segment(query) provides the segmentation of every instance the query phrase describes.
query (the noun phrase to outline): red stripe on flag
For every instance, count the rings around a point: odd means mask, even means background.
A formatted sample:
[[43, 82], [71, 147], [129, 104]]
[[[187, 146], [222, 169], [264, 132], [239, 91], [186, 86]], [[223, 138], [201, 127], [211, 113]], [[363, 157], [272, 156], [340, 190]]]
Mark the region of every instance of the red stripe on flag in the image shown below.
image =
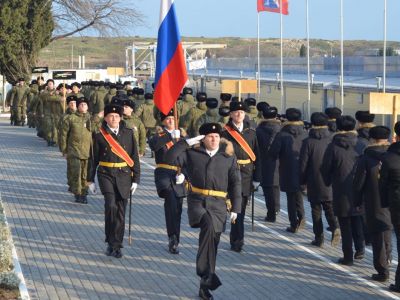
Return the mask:
[[181, 43], [179, 43], [175, 52], [169, 64], [160, 77], [155, 90], [154, 94], [155, 104], [160, 111], [164, 114], [168, 114], [168, 113], [172, 108], [177, 100], [180, 94], [183, 87], [187, 81], [188, 77], [187, 77], [185, 61], [183, 49]]
[[[257, 0], [257, 11], [259, 12], [266, 11], [275, 13], [279, 13], [281, 12], [280, 8], [271, 8], [266, 5], [265, 4], [265, 0]], [[282, 0], [277, 0], [278, 5], [280, 2], [281, 1], [282, 9], [282, 14], [287, 15], [289, 14], [288, 7], [288, 0]]]

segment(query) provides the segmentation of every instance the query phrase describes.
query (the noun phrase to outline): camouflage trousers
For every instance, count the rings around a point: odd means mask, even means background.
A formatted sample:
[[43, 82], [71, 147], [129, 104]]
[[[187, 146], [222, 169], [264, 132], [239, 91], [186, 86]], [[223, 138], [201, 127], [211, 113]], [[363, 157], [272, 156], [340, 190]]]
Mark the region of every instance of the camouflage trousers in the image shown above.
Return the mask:
[[87, 159], [71, 158], [67, 158], [67, 171], [68, 183], [70, 187], [71, 192], [76, 195], [86, 195], [88, 190], [87, 183], [87, 177], [88, 161]]
[[22, 125], [25, 123], [26, 115], [26, 106], [14, 106], [12, 110], [12, 117], [14, 121], [14, 125]]
[[55, 142], [55, 144], [58, 140], [58, 126], [59, 118], [58, 116], [50, 115], [45, 115], [43, 121], [43, 127], [42, 127], [44, 134], [44, 138], [49, 142]]

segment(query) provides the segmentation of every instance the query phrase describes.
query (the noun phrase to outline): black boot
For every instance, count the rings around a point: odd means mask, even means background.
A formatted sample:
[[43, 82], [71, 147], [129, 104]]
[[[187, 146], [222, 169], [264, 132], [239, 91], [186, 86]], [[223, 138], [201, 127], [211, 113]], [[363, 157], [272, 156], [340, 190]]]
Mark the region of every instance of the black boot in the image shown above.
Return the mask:
[[81, 203], [86, 204], [88, 203], [87, 196], [85, 195], [81, 195], [80, 197]]
[[311, 243], [311, 245], [322, 248], [324, 243], [324, 237], [322, 236], [317, 236], [319, 237], [315, 237], [315, 238]]
[[213, 299], [213, 297], [209, 290], [205, 288], [200, 288], [199, 291], [199, 297], [204, 300], [209, 300]]
[[178, 245], [178, 241], [176, 236], [174, 235], [172, 235], [169, 239], [169, 243], [168, 248], [169, 246], [169, 252], [172, 254], [179, 254]]
[[74, 195], [75, 199], [76, 204], [77, 203], [81, 203], [81, 196], [79, 195]]

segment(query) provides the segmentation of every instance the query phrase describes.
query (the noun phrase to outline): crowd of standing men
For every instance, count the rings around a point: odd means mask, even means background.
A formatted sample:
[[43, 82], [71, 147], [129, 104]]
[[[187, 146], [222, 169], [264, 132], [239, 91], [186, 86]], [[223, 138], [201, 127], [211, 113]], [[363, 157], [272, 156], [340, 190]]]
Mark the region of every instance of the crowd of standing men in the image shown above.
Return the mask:
[[[330, 243], [335, 246], [342, 240], [343, 257], [337, 263], [352, 266], [354, 259], [363, 259], [366, 244], [372, 244], [374, 266], [377, 272], [371, 279], [383, 282], [389, 280], [389, 266], [391, 262], [391, 233], [394, 228], [400, 250], [400, 200], [399, 196], [400, 176], [400, 122], [395, 125], [396, 141], [389, 144], [390, 128], [373, 124], [375, 116], [367, 111], [358, 111], [355, 116], [342, 116], [340, 109], [333, 107], [312, 114], [309, 122], [304, 121], [300, 110], [291, 107], [279, 116], [277, 108], [251, 98], [243, 100], [222, 92], [220, 99], [210, 98], [203, 92], [198, 92], [194, 97], [192, 88], [184, 88], [175, 111], [162, 115], [154, 105], [153, 94], [136, 87], [132, 88], [129, 83], [109, 83], [94, 81], [55, 86], [51, 78], [45, 84], [40, 76], [27, 87], [21, 77], [7, 95], [6, 100], [11, 109], [11, 125], [25, 126], [26, 113], [29, 127], [36, 128], [38, 136], [46, 140], [48, 146], [58, 146], [66, 160], [69, 191], [74, 194], [76, 203], [86, 204], [88, 191], [96, 192], [94, 181], [96, 170], [101, 191], [105, 199], [105, 229], [108, 255], [121, 258], [127, 200], [135, 191], [140, 181], [140, 157], [145, 155], [147, 142], [156, 161], [155, 180], [158, 196], [163, 198], [169, 250], [172, 254], [179, 254], [180, 228], [183, 200], [188, 198], [188, 211], [190, 226], [200, 228], [197, 274], [201, 278], [199, 296], [204, 299], [212, 299], [210, 291], [216, 289], [221, 283], [215, 273], [216, 256], [220, 235], [225, 230], [226, 214], [230, 212], [231, 227], [230, 236], [231, 251], [241, 252], [245, 243], [244, 218], [251, 195], [260, 185], [264, 193], [267, 212], [265, 222], [275, 222], [280, 209], [280, 192], [286, 192], [289, 223], [287, 232], [296, 233], [305, 227], [303, 197], [306, 193], [310, 203], [314, 235], [313, 246], [323, 247], [325, 239], [322, 218], [323, 211], [332, 234]], [[400, 292], [400, 270], [397, 269], [395, 283], [390, 286], [391, 291]]]

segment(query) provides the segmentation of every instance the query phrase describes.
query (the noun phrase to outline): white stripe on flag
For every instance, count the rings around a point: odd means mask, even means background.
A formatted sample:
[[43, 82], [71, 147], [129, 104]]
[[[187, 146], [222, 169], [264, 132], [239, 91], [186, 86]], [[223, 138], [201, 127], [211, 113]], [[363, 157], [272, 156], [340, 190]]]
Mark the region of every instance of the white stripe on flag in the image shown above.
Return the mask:
[[160, 20], [159, 25], [160, 27], [164, 19], [168, 13], [174, 1], [175, 0], [161, 0], [160, 15]]

